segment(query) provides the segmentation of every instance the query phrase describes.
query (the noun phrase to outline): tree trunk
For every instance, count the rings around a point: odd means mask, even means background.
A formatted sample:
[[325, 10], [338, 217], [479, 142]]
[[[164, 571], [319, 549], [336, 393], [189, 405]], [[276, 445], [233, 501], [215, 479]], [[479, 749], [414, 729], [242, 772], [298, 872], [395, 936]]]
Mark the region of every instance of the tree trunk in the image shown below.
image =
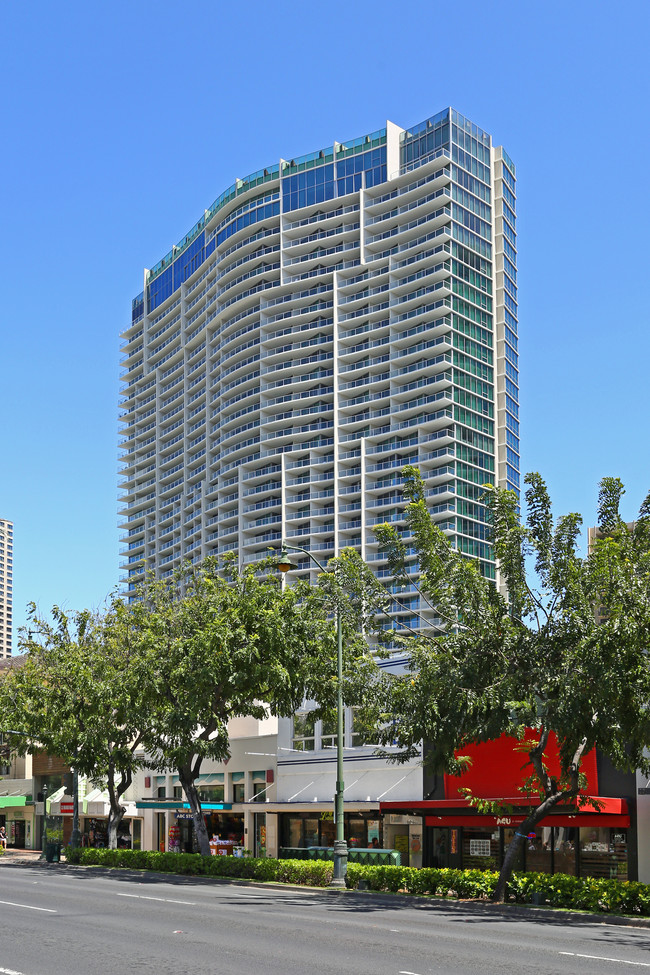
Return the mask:
[[111, 768], [108, 778], [107, 787], [109, 795], [110, 807], [108, 822], [107, 837], [108, 849], [117, 849], [117, 831], [126, 811], [125, 807], [120, 802], [122, 796], [131, 784], [132, 780], [132, 776], [131, 772], [122, 772], [120, 780], [116, 786], [113, 770]]
[[514, 835], [507, 848], [495, 891], [491, 899], [495, 903], [503, 903], [505, 899], [505, 894], [507, 883], [512, 873], [519, 851], [528, 832], [534, 829], [539, 823], [559, 802], [570, 798], [571, 794], [565, 791], [556, 793], [544, 799], [542, 803], [532, 811], [526, 819], [515, 831]]
[[195, 830], [200, 854], [210, 856], [209, 838], [202, 810], [201, 803], [195, 783], [195, 773], [188, 767], [178, 769], [179, 778], [192, 813]]
[[125, 807], [118, 802], [114, 807], [111, 803], [108, 820], [108, 849], [117, 849], [117, 831], [126, 811]]

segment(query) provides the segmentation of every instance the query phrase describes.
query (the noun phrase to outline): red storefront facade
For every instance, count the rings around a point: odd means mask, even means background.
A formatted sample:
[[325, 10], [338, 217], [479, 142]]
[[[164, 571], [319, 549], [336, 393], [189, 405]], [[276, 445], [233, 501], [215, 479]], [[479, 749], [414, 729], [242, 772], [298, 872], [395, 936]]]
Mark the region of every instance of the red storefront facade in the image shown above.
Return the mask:
[[[422, 866], [499, 869], [506, 847], [539, 799], [519, 793], [518, 786], [525, 777], [524, 764], [527, 757], [516, 750], [517, 740], [503, 736], [496, 741], [468, 747], [461, 752], [472, 759], [469, 769], [461, 776], [430, 776], [425, 783], [425, 798], [412, 802], [382, 802], [380, 808], [383, 816], [405, 815], [421, 817], [424, 841]], [[556, 807], [524, 840], [516, 868], [523, 870], [636, 880], [636, 849], [634, 825], [634, 776], [617, 772], [594, 750], [584, 757], [581, 768], [588, 782], [578, 802]], [[500, 815], [479, 814], [461, 790], [468, 789], [474, 797], [499, 801], [503, 807]], [[551, 774], [560, 774], [556, 743], [551, 741], [546, 758]]]

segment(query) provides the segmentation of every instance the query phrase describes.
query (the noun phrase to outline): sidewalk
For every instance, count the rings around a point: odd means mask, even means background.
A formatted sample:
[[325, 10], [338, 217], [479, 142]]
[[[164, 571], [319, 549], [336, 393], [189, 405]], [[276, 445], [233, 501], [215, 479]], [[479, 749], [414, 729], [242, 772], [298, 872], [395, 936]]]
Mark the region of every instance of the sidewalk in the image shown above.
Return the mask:
[[5, 864], [31, 864], [38, 861], [41, 855], [41, 850], [31, 850], [8, 847], [4, 853], [0, 857], [0, 865]]

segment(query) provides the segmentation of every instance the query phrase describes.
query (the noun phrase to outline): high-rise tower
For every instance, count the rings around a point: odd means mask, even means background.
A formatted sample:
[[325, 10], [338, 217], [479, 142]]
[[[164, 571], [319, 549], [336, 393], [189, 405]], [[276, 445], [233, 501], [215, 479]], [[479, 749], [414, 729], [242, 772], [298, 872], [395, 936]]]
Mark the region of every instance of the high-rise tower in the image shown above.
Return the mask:
[[[505, 150], [493, 146], [489, 135], [450, 108], [406, 130], [392, 124], [362, 137], [273, 165], [234, 183], [220, 195], [185, 237], [145, 276], [143, 292], [132, 302], [132, 323], [124, 333], [122, 391], [122, 526], [127, 586], [133, 589], [147, 566], [163, 578], [182, 562], [235, 550], [243, 563], [263, 557], [285, 537], [325, 560], [347, 546], [355, 546], [381, 576], [387, 573], [371, 529], [377, 523], [400, 520], [400, 469], [408, 462], [422, 469], [432, 514], [461, 551], [479, 559], [486, 575], [495, 573], [481, 501], [482, 484], [492, 481], [519, 491], [519, 462], [515, 170]], [[417, 626], [418, 595], [402, 593], [403, 618]]]
[[0, 519], [0, 658], [12, 656], [12, 614], [13, 592], [13, 523], [5, 519]]

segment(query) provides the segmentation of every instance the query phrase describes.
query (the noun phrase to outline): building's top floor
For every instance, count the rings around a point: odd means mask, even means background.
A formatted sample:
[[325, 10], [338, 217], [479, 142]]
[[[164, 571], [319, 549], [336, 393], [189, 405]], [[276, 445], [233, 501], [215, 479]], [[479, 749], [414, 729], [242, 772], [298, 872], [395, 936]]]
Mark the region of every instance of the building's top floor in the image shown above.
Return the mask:
[[[203, 215], [175, 246], [149, 270], [145, 270], [145, 289], [158, 277], [178, 262], [178, 273], [182, 278], [179, 258], [190, 248], [206, 242], [205, 230], [210, 225], [213, 237], [218, 226], [212, 226], [213, 218], [237, 199], [257, 187], [267, 186], [268, 194], [263, 191], [259, 194], [259, 203], [264, 202], [279, 190], [278, 180], [289, 189], [288, 179], [327, 166], [331, 171], [323, 175], [333, 179], [335, 167], [337, 175], [355, 173], [359, 168], [374, 173], [375, 182], [380, 182], [421, 164], [434, 155], [456, 146], [478, 163], [478, 177], [489, 172], [492, 144], [491, 136], [452, 108], [448, 107], [407, 130], [388, 122], [385, 127], [357, 138], [340, 142], [301, 156], [283, 159], [236, 181], [219, 195]], [[132, 301], [132, 323], [138, 321], [144, 313], [145, 290]], [[514, 185], [515, 167], [507, 153], [501, 148], [501, 159], [510, 170]], [[285, 205], [290, 199], [287, 191]]]

